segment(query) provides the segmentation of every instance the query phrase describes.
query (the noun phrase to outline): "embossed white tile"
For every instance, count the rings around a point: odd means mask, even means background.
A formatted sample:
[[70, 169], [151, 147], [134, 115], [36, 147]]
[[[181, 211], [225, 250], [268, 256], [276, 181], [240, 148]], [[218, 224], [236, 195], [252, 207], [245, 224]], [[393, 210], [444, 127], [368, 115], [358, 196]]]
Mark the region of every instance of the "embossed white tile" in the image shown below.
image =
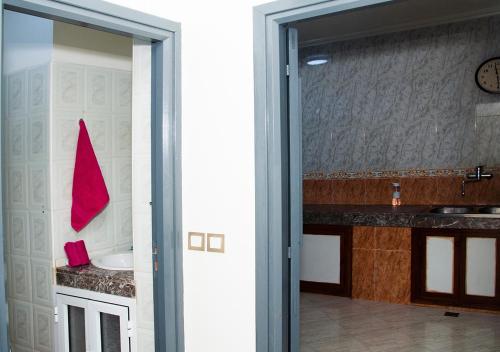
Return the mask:
[[83, 234], [88, 236], [88, 240], [86, 242], [91, 250], [96, 250], [108, 248], [113, 246], [114, 241], [113, 230], [113, 212], [112, 207], [108, 206], [91, 221], [83, 231], [82, 229]]
[[11, 297], [20, 300], [27, 302], [31, 302], [32, 298], [31, 291], [31, 277], [30, 262], [29, 257], [19, 256], [15, 256], [11, 256], [11, 261], [9, 277], [12, 283], [11, 288]]
[[36, 210], [45, 210], [49, 208], [49, 191], [48, 172], [46, 164], [31, 164], [28, 169], [29, 173], [29, 182], [28, 186], [29, 200], [29, 205], [31, 209]]
[[31, 348], [25, 347], [18, 345], [15, 344], [11, 346], [12, 348], [12, 352], [33, 352], [33, 349]]
[[46, 160], [48, 157], [48, 123], [48, 117], [45, 115], [37, 115], [32, 117], [28, 122], [28, 151], [29, 159], [33, 161], [37, 161]]
[[7, 235], [10, 239], [11, 253], [16, 255], [20, 255], [29, 256], [29, 249], [28, 224], [28, 220], [27, 213], [23, 211], [7, 211]]
[[112, 162], [113, 166], [113, 179], [114, 187], [113, 185], [114, 197], [115, 200], [127, 200], [131, 199], [132, 185], [132, 164], [130, 158], [113, 158]]
[[130, 114], [131, 113], [132, 83], [132, 77], [131, 72], [114, 70], [113, 79], [113, 112], [122, 112]]
[[53, 212], [53, 224], [52, 224], [54, 236], [55, 236], [54, 240], [53, 255], [55, 260], [62, 259], [66, 259], [66, 255], [64, 251], [64, 244], [69, 241], [75, 241], [79, 239], [84, 239], [87, 243], [88, 237], [83, 233], [78, 233], [72, 229], [71, 224], [71, 212], [69, 208], [65, 210], [59, 210]]
[[59, 163], [54, 163], [52, 175], [54, 179], [52, 195], [53, 199], [54, 209], [60, 210], [65, 209], [71, 209], [72, 201], [72, 189], [73, 183], [74, 163], [66, 162], [57, 162]]
[[97, 156], [98, 163], [107, 189], [110, 196], [110, 202], [112, 202], [116, 200], [114, 196], [114, 187], [113, 176], [112, 159], [110, 158]]
[[113, 115], [113, 156], [131, 156], [132, 132], [131, 128], [132, 126], [130, 115], [121, 116]]
[[9, 75], [7, 78], [7, 93], [6, 98], [7, 102], [7, 117], [10, 118], [22, 115], [26, 113], [27, 97], [27, 86], [26, 71], [24, 70], [17, 73]]
[[49, 66], [48, 64], [29, 70], [28, 74], [29, 84], [28, 105], [28, 109], [30, 113], [44, 112], [48, 111], [49, 82]]
[[7, 187], [8, 203], [9, 207], [17, 209], [26, 209], [27, 205], [27, 184], [26, 165], [20, 164], [10, 165], [7, 171]]
[[111, 112], [112, 101], [112, 70], [110, 69], [94, 67], [88, 67], [86, 70], [86, 98], [87, 109], [90, 111], [100, 111]]
[[31, 267], [32, 283], [33, 287], [32, 294], [33, 303], [44, 306], [48, 307], [52, 307], [52, 275], [51, 277], [52, 268], [51, 261], [47, 260], [31, 259]]
[[[57, 260], [62, 259], [66, 260], [66, 255], [64, 251], [64, 244], [69, 241], [84, 240], [88, 251], [93, 251], [96, 247], [95, 242], [97, 241], [98, 245], [105, 244], [101, 247], [107, 248], [112, 246], [112, 242], [108, 244], [108, 238], [96, 238], [103, 235], [106, 224], [100, 215], [92, 220], [86, 227], [79, 232], [76, 232], [71, 226], [71, 211], [69, 210], [63, 210], [55, 211], [53, 216], [55, 233], [54, 248], [54, 258]], [[93, 223], [97, 220], [97, 224]]]
[[51, 236], [49, 230], [50, 226], [48, 213], [36, 212], [31, 212], [29, 215], [29, 228], [31, 241], [30, 244], [32, 258], [33, 257], [48, 259], [52, 258], [51, 257], [51, 243], [52, 245]]
[[74, 160], [76, 152], [76, 149], [79, 132], [78, 115], [75, 113], [70, 113], [58, 112], [54, 114], [54, 118], [52, 130], [53, 130], [52, 148], [55, 160], [67, 159]]
[[20, 345], [24, 347], [28, 347], [33, 348], [33, 312], [32, 305], [27, 303], [16, 300], [9, 300], [9, 308], [12, 309], [11, 317], [12, 321], [11, 331], [13, 342]]
[[93, 114], [89, 114], [87, 119], [85, 120], [90, 139], [95, 153], [98, 159], [105, 157], [110, 157], [112, 152], [112, 130], [111, 117]]
[[117, 202], [113, 204], [114, 215], [115, 235], [115, 241], [118, 245], [126, 243], [132, 244], [132, 209], [131, 202], [124, 201], [126, 202]]
[[7, 124], [7, 132], [6, 136], [7, 146], [7, 151], [6, 155], [9, 162], [14, 162], [18, 161], [21, 162], [26, 160], [27, 138], [26, 125], [26, 121], [23, 117], [18, 119], [9, 121]]
[[53, 85], [54, 91], [54, 109], [69, 109], [81, 111], [84, 106], [84, 67], [81, 65], [62, 63], [53, 63], [54, 77], [54, 81]]
[[34, 340], [34, 347], [36, 351], [45, 352], [49, 352], [53, 351], [54, 346], [53, 345], [53, 311], [49, 308], [37, 306], [35, 305], [33, 309], [33, 318]]
[[153, 291], [153, 281], [152, 274], [150, 274], [135, 272], [134, 275], [134, 279], [136, 283], [137, 314], [137, 325], [139, 328], [154, 329], [154, 314]]
[[110, 218], [111, 214], [109, 207], [108, 207], [97, 216], [83, 229], [77, 233], [71, 226], [71, 214], [70, 210], [54, 211], [54, 228], [55, 232], [54, 251], [54, 257], [56, 260], [65, 259], [66, 257], [64, 250], [64, 243], [70, 241], [84, 240], [87, 248], [89, 252], [98, 250], [111, 249], [113, 245], [113, 224]]

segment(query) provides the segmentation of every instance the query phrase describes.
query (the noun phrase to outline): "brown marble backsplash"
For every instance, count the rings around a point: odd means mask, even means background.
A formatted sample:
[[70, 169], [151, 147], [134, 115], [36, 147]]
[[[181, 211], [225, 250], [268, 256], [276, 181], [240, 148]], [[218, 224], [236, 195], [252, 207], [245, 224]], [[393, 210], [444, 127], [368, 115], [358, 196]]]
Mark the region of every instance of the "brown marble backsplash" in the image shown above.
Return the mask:
[[392, 182], [399, 182], [401, 186], [401, 198], [402, 204], [409, 205], [459, 205], [463, 204], [492, 205], [500, 204], [500, 173], [491, 179], [468, 183], [465, 190], [465, 197], [461, 197], [461, 183], [464, 177], [458, 176], [379, 178], [351, 179], [304, 179], [303, 184], [303, 204], [358, 204], [362, 205], [391, 204], [392, 196]]

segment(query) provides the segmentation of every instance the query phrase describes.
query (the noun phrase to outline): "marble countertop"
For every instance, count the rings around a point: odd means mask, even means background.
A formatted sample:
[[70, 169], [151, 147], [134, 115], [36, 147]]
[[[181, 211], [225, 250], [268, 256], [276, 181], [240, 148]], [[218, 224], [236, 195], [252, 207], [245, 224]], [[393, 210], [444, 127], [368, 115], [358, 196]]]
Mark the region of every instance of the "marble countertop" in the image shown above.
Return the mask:
[[467, 229], [500, 229], [500, 217], [469, 215], [465, 216], [457, 215], [429, 213], [434, 206], [420, 206], [404, 205], [397, 207], [393, 207], [389, 205], [326, 205], [304, 205], [303, 210], [303, 224], [319, 224], [353, 226], [376, 226], [399, 227], [442, 228]]
[[56, 268], [56, 281], [57, 285], [65, 286], [98, 292], [126, 297], [135, 297], [135, 284], [133, 271], [120, 271], [101, 269], [91, 264], [80, 267], [71, 267], [65, 266]]

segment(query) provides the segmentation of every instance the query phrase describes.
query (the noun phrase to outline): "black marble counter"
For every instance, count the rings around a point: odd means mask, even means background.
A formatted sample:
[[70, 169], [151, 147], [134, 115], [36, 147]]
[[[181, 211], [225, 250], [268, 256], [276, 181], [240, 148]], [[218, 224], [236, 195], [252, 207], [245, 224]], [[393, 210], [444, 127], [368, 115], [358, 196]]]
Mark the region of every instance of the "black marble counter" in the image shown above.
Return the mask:
[[500, 229], [500, 217], [498, 216], [472, 214], [465, 216], [461, 215], [441, 214], [430, 213], [432, 206], [412, 206], [410, 205], [395, 207], [388, 205], [304, 205], [303, 210], [303, 224], [320, 224], [333, 225], [356, 226], [410, 227], [429, 228], [445, 228], [468, 229]]
[[56, 268], [56, 281], [57, 285], [65, 286], [98, 292], [126, 297], [135, 297], [135, 284], [133, 271], [120, 271], [101, 269], [90, 264], [90, 265], [75, 268], [66, 266]]

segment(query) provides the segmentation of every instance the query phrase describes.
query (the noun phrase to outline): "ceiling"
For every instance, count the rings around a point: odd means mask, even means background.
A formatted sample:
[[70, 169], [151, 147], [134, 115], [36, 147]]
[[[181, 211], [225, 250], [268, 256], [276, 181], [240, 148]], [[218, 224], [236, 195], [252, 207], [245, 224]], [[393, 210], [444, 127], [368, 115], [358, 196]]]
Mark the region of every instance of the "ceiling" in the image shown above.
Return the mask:
[[299, 30], [299, 42], [301, 47], [316, 45], [331, 42], [405, 30], [424, 27], [431, 25], [454, 22], [496, 14], [500, 14], [500, 0], [397, 0], [388, 5], [377, 5], [358, 10], [347, 11], [337, 14], [319, 17], [310, 20], [298, 22], [293, 25]]

